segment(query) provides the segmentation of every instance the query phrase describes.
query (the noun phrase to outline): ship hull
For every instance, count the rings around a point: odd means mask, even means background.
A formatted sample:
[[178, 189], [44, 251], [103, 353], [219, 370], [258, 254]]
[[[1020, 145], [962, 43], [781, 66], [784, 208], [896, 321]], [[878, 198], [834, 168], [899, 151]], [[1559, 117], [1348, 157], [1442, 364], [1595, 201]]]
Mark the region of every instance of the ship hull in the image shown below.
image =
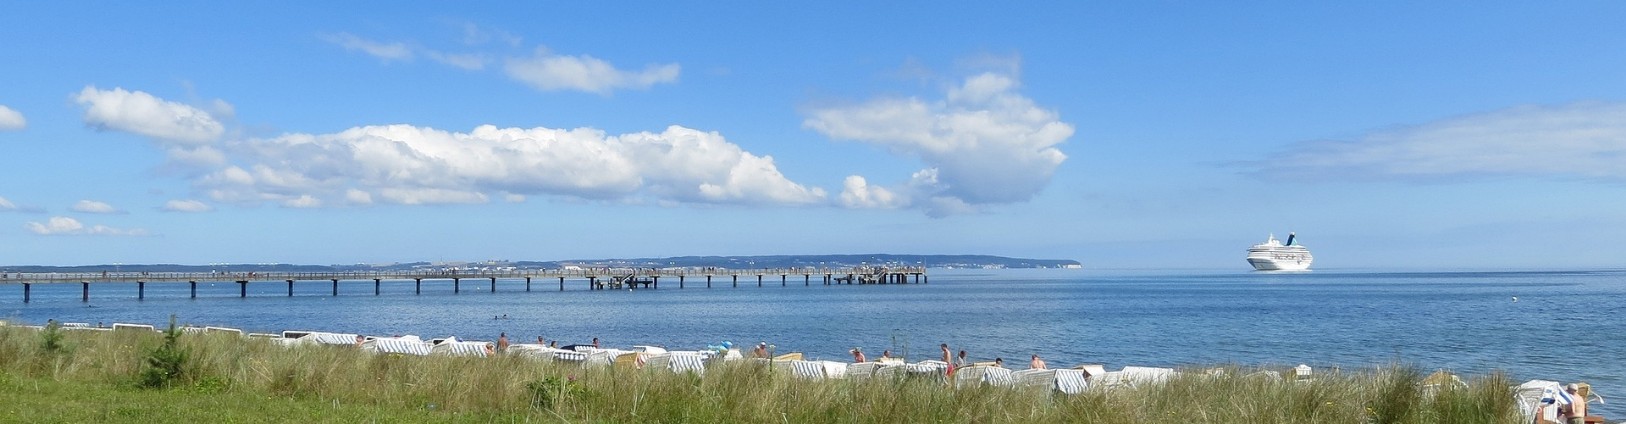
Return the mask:
[[1301, 260], [1279, 260], [1273, 259], [1249, 258], [1248, 261], [1257, 271], [1307, 271], [1311, 264], [1311, 261]]

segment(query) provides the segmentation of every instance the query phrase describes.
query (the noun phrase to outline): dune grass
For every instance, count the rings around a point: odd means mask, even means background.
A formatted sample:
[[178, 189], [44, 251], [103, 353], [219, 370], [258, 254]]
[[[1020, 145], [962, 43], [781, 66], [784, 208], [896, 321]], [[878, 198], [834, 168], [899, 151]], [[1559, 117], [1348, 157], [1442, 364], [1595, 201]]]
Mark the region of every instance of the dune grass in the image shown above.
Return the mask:
[[1217, 374], [1188, 373], [1159, 384], [1064, 395], [1041, 389], [988, 387], [954, 389], [927, 379], [875, 379], [859, 381], [807, 381], [744, 362], [712, 366], [702, 375], [544, 362], [518, 357], [469, 358], [375, 355], [344, 347], [285, 348], [265, 341], [218, 333], [178, 335], [172, 348], [185, 354], [176, 374], [158, 389], [143, 383], [166, 341], [163, 334], [143, 331], [98, 332], [0, 327], [0, 415], [12, 422], [103, 422], [208, 420], [212, 422], [298, 421], [389, 422], [637, 422], [860, 423], [939, 422], [949, 423], [1060, 422], [1101, 423], [1514, 423], [1518, 420], [1508, 377], [1498, 374], [1470, 378], [1466, 387], [1425, 388], [1416, 367], [1392, 367], [1348, 373], [1318, 373], [1312, 381], [1287, 381], [1245, 375], [1251, 371], [1232, 366]]

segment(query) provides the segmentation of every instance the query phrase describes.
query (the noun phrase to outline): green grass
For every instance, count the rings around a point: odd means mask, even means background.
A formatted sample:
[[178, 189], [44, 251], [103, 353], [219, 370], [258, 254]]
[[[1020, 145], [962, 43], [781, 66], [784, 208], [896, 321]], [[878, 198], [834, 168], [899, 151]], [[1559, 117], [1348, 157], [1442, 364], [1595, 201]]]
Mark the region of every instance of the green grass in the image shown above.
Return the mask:
[[[1322, 372], [1311, 382], [1295, 382], [1243, 376], [1253, 370], [1231, 367], [1223, 375], [1184, 374], [1163, 384], [1063, 395], [1040, 389], [987, 387], [955, 389], [927, 380], [806, 381], [743, 362], [709, 368], [704, 376], [542, 362], [516, 357], [464, 358], [375, 355], [344, 347], [285, 348], [263, 341], [222, 334], [183, 334], [165, 354], [163, 334], [148, 332], [37, 331], [0, 326], [0, 422], [105, 422], [206, 420], [210, 422], [598, 422], [893, 423], [908, 422], [987, 423], [1066, 422], [1103, 423], [1517, 423], [1509, 379], [1499, 374], [1470, 378], [1468, 386], [1423, 393], [1420, 371], [1406, 366], [1348, 373]], [[152, 358], [179, 353], [186, 359], [163, 388], [143, 388], [142, 374], [153, 366]]]

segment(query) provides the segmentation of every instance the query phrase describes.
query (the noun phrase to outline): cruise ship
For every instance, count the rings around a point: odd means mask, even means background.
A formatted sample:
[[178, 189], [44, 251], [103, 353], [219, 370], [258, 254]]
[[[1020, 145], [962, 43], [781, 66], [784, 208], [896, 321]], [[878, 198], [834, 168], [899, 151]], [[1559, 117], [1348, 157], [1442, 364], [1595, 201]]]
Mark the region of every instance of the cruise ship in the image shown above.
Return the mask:
[[1307, 271], [1314, 259], [1306, 247], [1301, 245], [1294, 245], [1295, 233], [1290, 233], [1285, 245], [1276, 239], [1272, 233], [1264, 243], [1252, 246], [1248, 251], [1248, 261], [1257, 271]]

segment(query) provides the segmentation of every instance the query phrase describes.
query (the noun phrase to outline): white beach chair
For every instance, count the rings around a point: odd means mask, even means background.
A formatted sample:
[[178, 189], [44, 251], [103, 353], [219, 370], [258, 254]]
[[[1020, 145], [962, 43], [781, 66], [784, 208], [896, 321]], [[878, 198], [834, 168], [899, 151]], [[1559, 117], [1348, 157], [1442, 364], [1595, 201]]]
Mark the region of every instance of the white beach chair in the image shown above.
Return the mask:
[[142, 324], [114, 323], [112, 329], [118, 331], [128, 330], [141, 331], [157, 331], [152, 325]]
[[866, 380], [874, 377], [875, 371], [885, 365], [878, 363], [870, 362], [864, 363], [855, 363], [851, 364], [846, 367], [846, 378], [850, 380]]
[[1014, 372], [1006, 368], [982, 365], [974, 365], [955, 369], [954, 377], [955, 387], [973, 387], [986, 384], [996, 386], [1008, 387], [1014, 384]]
[[206, 332], [217, 333], [222, 333], [235, 334], [242, 337], [244, 333], [241, 329], [223, 327], [207, 326], [205, 328]]
[[494, 345], [490, 342], [468, 341], [462, 341], [458, 340], [454, 337], [449, 337], [431, 347], [431, 355], [446, 356], [486, 357], [490, 355], [494, 349]]
[[365, 341], [361, 347], [363, 351], [386, 354], [395, 354], [419, 356], [428, 356], [432, 351], [432, 346], [415, 336], [404, 336], [396, 338], [374, 338]]
[[340, 346], [355, 346], [358, 334], [316, 332], [307, 332], [309, 333], [297, 338], [309, 344]]

